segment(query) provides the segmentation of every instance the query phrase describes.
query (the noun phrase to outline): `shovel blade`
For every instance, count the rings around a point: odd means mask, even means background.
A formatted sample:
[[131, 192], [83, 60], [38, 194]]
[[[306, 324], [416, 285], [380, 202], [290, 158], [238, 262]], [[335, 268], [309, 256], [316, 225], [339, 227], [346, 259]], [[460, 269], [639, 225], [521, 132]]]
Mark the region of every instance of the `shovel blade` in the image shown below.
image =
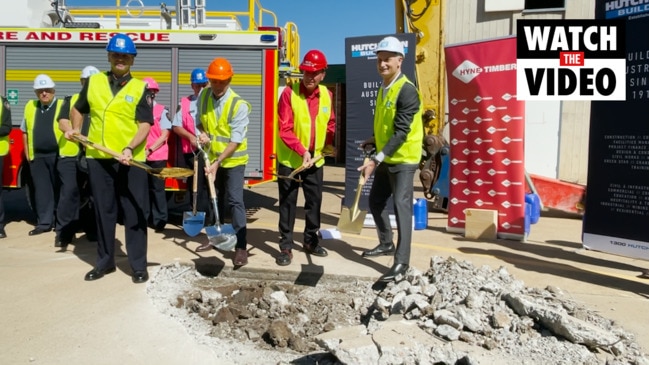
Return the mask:
[[345, 233], [360, 234], [363, 228], [365, 219], [367, 212], [362, 210], [351, 210], [347, 207], [343, 207], [341, 213], [337, 226], [338, 230]]
[[183, 229], [186, 234], [191, 237], [198, 235], [201, 231], [204, 225], [205, 219], [205, 212], [196, 212], [196, 214], [190, 211], [183, 213]]
[[218, 249], [225, 251], [231, 251], [235, 248], [237, 241], [236, 232], [231, 224], [220, 225], [220, 230], [215, 226], [206, 226], [205, 229], [210, 244]]

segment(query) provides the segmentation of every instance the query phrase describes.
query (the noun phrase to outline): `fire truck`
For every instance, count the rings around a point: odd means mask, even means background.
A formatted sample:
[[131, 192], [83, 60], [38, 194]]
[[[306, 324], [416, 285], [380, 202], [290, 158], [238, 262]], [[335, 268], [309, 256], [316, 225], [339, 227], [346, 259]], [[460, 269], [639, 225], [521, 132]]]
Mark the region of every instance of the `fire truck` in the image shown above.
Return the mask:
[[[215, 57], [226, 57], [232, 64], [235, 72], [231, 87], [252, 105], [248, 135], [249, 162], [245, 174], [245, 184], [251, 186], [274, 180], [278, 92], [299, 61], [298, 29], [292, 22], [280, 27], [273, 12], [260, 7], [258, 1], [242, 1], [247, 7], [240, 11], [206, 11], [206, 0], [178, 0], [175, 7], [168, 7], [163, 2], [156, 6], [145, 6], [142, 0], [131, 0], [123, 7], [118, 0], [115, 7], [104, 8], [92, 7], [77, 8], [67, 7], [64, 0], [31, 0], [18, 3], [0, 17], [0, 87], [10, 104], [14, 128], [10, 135], [10, 152], [4, 159], [3, 188], [31, 187], [20, 127], [25, 103], [35, 97], [32, 87], [34, 78], [41, 73], [49, 75], [56, 83], [56, 95], [60, 98], [80, 92], [80, 71], [89, 64], [105, 71], [109, 67], [105, 47], [111, 36], [118, 32], [128, 34], [136, 44], [138, 51], [132, 73], [136, 78], [153, 77], [160, 86], [156, 101], [169, 107], [172, 116], [175, 114], [180, 98], [191, 94], [190, 72], [197, 67], [205, 69]], [[171, 132], [169, 166], [184, 166], [179, 141]], [[185, 191], [184, 180], [166, 179], [167, 191]], [[268, 26], [262, 25], [262, 18], [270, 18], [275, 21]]]

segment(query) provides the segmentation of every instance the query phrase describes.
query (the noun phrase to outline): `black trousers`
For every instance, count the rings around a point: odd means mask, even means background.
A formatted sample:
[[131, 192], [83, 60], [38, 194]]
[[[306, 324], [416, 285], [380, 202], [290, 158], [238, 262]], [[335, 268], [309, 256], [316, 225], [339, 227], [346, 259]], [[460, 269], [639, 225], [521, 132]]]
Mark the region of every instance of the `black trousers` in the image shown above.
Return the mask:
[[[314, 246], [319, 243], [318, 234], [321, 224], [321, 219], [320, 215], [322, 200], [323, 169], [314, 166], [301, 172], [296, 176], [303, 181], [299, 182], [289, 179], [278, 179], [279, 197], [279, 214], [280, 250], [291, 250], [293, 242], [293, 235], [297, 209], [298, 191], [301, 185], [303, 191], [305, 203], [304, 207], [305, 217], [304, 243]], [[278, 174], [287, 176], [294, 170], [286, 165], [278, 164]]]
[[393, 242], [393, 235], [389, 218], [389, 212], [385, 209], [389, 198], [393, 197], [394, 209], [397, 225], [398, 238], [395, 255], [394, 264], [409, 264], [411, 248], [414, 181], [413, 180], [417, 165], [393, 165], [382, 163], [375, 169], [373, 181], [369, 196], [369, 208], [375, 222], [380, 244], [389, 244]]
[[37, 227], [49, 230], [54, 226], [54, 215], [56, 198], [55, 193], [56, 169], [56, 155], [35, 158], [30, 163], [30, 170], [34, 188], [34, 209], [37, 216]]
[[[150, 206], [150, 214], [151, 222], [154, 227], [164, 226], [168, 221], [168, 214], [167, 201], [165, 187], [165, 180], [148, 174], [148, 182]], [[159, 161], [151, 161], [147, 160], [148, 165], [154, 168], [162, 168], [167, 166], [167, 160]]]
[[224, 223], [224, 214], [226, 211], [231, 215], [233, 229], [236, 231], [237, 241], [235, 248], [242, 249], [246, 249], [247, 241], [247, 219], [243, 196], [243, 190], [245, 170], [245, 165], [229, 168], [219, 167], [216, 174], [215, 185], [218, 201], [218, 208], [220, 223]]
[[94, 207], [90, 186], [88, 174], [87, 161], [83, 147], [81, 147], [80, 156], [77, 160], [77, 182], [79, 189], [80, 200], [79, 207], [79, 220], [78, 224], [82, 230], [86, 233], [86, 237], [88, 241], [97, 241], [97, 226]]
[[56, 168], [58, 180], [58, 185], [59, 197], [56, 212], [56, 221], [55, 230], [60, 239], [64, 241], [71, 241], [77, 229], [77, 222], [79, 218], [80, 195], [77, 177], [77, 158], [76, 157], [58, 157], [56, 164]]
[[96, 266], [99, 270], [115, 267], [115, 234], [118, 212], [122, 213], [125, 232], [125, 244], [129, 263], [133, 271], [142, 271], [147, 269], [147, 218], [149, 214], [149, 207], [147, 173], [142, 169], [123, 165], [113, 159], [88, 159], [88, 168], [89, 178], [97, 222], [98, 255]]

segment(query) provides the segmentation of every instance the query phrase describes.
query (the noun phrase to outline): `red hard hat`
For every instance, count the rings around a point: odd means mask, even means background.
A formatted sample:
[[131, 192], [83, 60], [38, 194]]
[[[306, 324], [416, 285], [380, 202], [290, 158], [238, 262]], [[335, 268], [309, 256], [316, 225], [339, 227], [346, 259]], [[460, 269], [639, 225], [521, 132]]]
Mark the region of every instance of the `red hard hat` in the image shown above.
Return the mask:
[[327, 61], [325, 55], [321, 51], [317, 50], [309, 50], [305, 55], [302, 62], [298, 68], [302, 71], [313, 72], [325, 69], [327, 68]]

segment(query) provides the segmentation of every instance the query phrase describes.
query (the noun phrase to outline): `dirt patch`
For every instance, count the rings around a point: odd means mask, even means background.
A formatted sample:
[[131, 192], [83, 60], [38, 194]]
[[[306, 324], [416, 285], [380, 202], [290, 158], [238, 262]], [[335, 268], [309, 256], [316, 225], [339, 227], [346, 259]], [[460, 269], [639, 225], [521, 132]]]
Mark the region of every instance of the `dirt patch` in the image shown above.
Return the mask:
[[[248, 353], [251, 363], [259, 363], [259, 358], [264, 358], [263, 363], [334, 364], [339, 362], [316, 343], [315, 336], [331, 330], [360, 323], [362, 313], [361, 308], [370, 306], [375, 296], [371, 289], [372, 282], [359, 280], [328, 282], [323, 280], [316, 287], [300, 285], [284, 281], [228, 277], [206, 277], [199, 274], [190, 266], [176, 264], [161, 267], [148, 285], [148, 292], [159, 309], [181, 321], [192, 335], [203, 343], [214, 344], [215, 355], [220, 359], [231, 354], [233, 346], [235, 352]], [[247, 360], [234, 356], [233, 361], [243, 364]]]
[[[349, 339], [335, 337], [338, 330], [363, 326], [370, 345], [376, 344], [376, 358], [382, 364], [437, 363], [441, 364], [517, 362], [531, 364], [648, 364], [633, 336], [606, 319], [565, 297], [560, 288], [550, 287], [543, 289], [527, 288], [503, 269], [475, 268], [471, 263], [436, 257], [432, 259], [430, 269], [423, 273], [412, 268], [395, 282], [379, 287], [366, 280], [321, 280], [316, 287], [297, 285], [291, 282], [259, 278], [206, 277], [199, 274], [193, 267], [176, 264], [160, 268], [148, 286], [148, 291], [156, 305], [164, 312], [179, 319], [198, 341], [211, 344], [217, 359], [241, 364], [262, 363], [320, 364], [357, 363], [352, 359], [370, 359], [366, 349], [342, 344]], [[380, 336], [382, 325], [395, 317], [416, 324], [419, 329], [436, 341], [433, 346], [427, 340], [415, 346], [417, 350], [399, 349], [401, 353], [397, 356], [381, 343]], [[323, 340], [318, 336], [329, 332], [330, 339]], [[355, 339], [346, 343], [360, 343]]]

